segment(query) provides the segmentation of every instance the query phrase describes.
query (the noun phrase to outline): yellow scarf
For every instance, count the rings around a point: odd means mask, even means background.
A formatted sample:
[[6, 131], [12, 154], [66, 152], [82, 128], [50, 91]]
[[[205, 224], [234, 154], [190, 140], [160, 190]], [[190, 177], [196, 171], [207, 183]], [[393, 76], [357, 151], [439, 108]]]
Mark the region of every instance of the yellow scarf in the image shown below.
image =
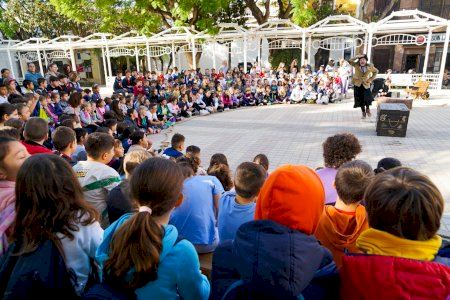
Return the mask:
[[432, 261], [435, 257], [442, 243], [442, 240], [440, 236], [436, 235], [429, 240], [425, 241], [419, 241], [404, 239], [382, 231], [371, 228], [363, 232], [356, 241], [356, 245], [359, 249], [368, 254], [383, 255], [428, 261]]

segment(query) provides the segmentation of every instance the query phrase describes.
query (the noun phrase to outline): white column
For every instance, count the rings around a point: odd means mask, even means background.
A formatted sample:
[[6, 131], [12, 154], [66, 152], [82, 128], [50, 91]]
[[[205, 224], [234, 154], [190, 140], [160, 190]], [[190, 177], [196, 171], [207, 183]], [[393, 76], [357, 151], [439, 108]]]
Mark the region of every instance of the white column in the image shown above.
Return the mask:
[[302, 36], [302, 40], [301, 57], [301, 65], [302, 67], [305, 63], [306, 44], [306, 33], [304, 29], [303, 31]]
[[367, 53], [368, 61], [372, 61], [371, 57], [372, 53], [372, 46], [373, 32], [372, 28], [370, 28], [368, 36]]
[[196, 63], [196, 55], [195, 40], [193, 37], [191, 40], [192, 47], [192, 51], [193, 63], [192, 65], [194, 70], [198, 69], [197, 68]]
[[77, 67], [76, 69], [76, 60], [74, 52], [74, 49], [72, 48], [70, 48], [70, 58], [71, 62], [72, 70], [76, 71]]
[[176, 67], [176, 61], [175, 50], [175, 46], [173, 42], [172, 45], [171, 51], [172, 59], [172, 63], [173, 67], [172, 68]]
[[137, 72], [140, 72], [139, 59], [139, 54], [137, 44], [135, 47], [135, 52], [136, 64], [136, 68]]
[[213, 68], [216, 69], [216, 43], [214, 39], [212, 44], [213, 52]]
[[312, 53], [311, 55], [312, 42], [312, 39], [311, 34], [308, 39], [308, 62], [311, 66], [312, 61], [311, 57]]
[[20, 73], [23, 74], [23, 79], [25, 77], [24, 74], [25, 74], [22, 61], [23, 60], [19, 59], [19, 63]]
[[243, 47], [244, 63], [244, 73], [247, 73], [247, 37], [245, 34], [243, 42]]
[[427, 39], [427, 43], [426, 47], [424, 63], [423, 68], [423, 74], [425, 75], [427, 71], [428, 62], [429, 58], [430, 47], [432, 36], [432, 30], [431, 27], [428, 33]]
[[109, 76], [113, 76], [112, 71], [110, 58], [109, 53], [109, 49], [108, 44], [106, 38], [105, 39], [105, 47], [107, 63], [108, 70]]
[[261, 58], [262, 60], [261, 52], [262, 40], [263, 39], [259, 38], [258, 47], [258, 66], [261, 70]]
[[104, 48], [103, 45], [101, 49], [102, 51], [102, 55], [103, 67], [105, 79], [105, 85], [108, 86], [108, 74], [107, 70], [105, 54]]
[[446, 35], [445, 37], [443, 50], [442, 55], [440, 70], [439, 77], [438, 88], [441, 89], [442, 89], [442, 85], [444, 72], [445, 71], [446, 59], [448, 51], [449, 42], [450, 36], [450, 21], [447, 21]]
[[46, 66], [47, 67], [48, 67], [48, 63], [47, 54], [45, 50], [43, 50], [44, 61]]
[[41, 51], [37, 50], [38, 60], [40, 71], [40, 72], [43, 76], [45, 74], [43, 68], [41, 57], [40, 52]]
[[[14, 68], [13, 65], [11, 53], [11, 50], [8, 48], [7, 52], [8, 56], [8, 60], [9, 62], [11, 75], [15, 78]], [[20, 59], [20, 53], [16, 52], [19, 54], [19, 61]]]
[[368, 35], [369, 34], [365, 33], [364, 44], [364, 49], [363, 54], [366, 54], [367, 52], [368, 39]]
[[151, 71], [151, 63], [150, 50], [148, 40], [146, 43], [146, 53], [147, 65], [148, 71]]

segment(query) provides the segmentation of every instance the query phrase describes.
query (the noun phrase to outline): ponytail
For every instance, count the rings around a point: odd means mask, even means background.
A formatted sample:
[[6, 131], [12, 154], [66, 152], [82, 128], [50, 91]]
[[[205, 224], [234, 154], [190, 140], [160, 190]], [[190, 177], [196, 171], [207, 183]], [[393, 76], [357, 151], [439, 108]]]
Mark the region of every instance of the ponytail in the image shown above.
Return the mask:
[[[109, 259], [105, 263], [105, 281], [114, 286], [130, 289], [137, 289], [157, 279], [157, 271], [160, 260], [160, 254], [162, 250], [162, 240], [164, 235], [164, 231], [162, 227], [156, 223], [151, 214], [147, 212], [138, 212], [122, 225], [115, 233], [111, 242]], [[134, 271], [130, 279], [128, 276], [128, 272], [133, 269]]]

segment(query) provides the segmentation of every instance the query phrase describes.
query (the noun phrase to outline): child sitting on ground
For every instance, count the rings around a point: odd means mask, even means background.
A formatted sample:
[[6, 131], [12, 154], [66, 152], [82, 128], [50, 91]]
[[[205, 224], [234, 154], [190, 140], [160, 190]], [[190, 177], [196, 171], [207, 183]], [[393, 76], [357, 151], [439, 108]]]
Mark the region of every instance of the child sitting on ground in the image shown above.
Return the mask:
[[74, 130], [68, 127], [63, 126], [59, 126], [52, 134], [52, 139], [55, 150], [55, 154], [59, 155], [61, 157], [66, 161], [73, 167], [77, 162], [76, 160], [73, 160], [72, 156], [75, 151], [77, 146], [76, 139], [76, 135]]
[[368, 222], [366, 216], [366, 210], [360, 203], [363, 199], [365, 190], [375, 175], [370, 165], [363, 161], [355, 160], [344, 164], [340, 167], [336, 175], [335, 184], [338, 196], [337, 200], [334, 206], [330, 205], [326, 205], [317, 229], [315, 235], [322, 245], [328, 248], [332, 254], [337, 266], [340, 267], [342, 263], [342, 258], [345, 252], [356, 253], [360, 252], [355, 244], [357, 239], [362, 232], [368, 228]]
[[48, 139], [48, 134], [49, 130], [48, 126], [47, 121], [37, 117], [31, 117], [25, 125], [23, 134], [24, 136], [24, 141], [22, 142], [25, 147], [30, 155], [42, 153], [52, 153], [52, 151], [44, 146], [44, 142]]
[[[85, 290], [92, 267], [91, 262], [95, 257], [95, 253], [102, 239], [103, 232], [98, 222], [98, 213], [84, 201], [82, 188], [79, 184], [71, 167], [61, 158], [55, 155], [40, 155], [28, 158], [21, 167], [17, 175], [16, 184], [16, 216], [12, 240], [14, 247], [10, 253], [5, 258], [4, 262], [13, 259], [16, 265], [10, 274], [4, 274], [4, 268], [0, 277], [5, 278], [10, 282], [5, 282], [6, 291], [2, 290], [2, 295], [8, 295], [15, 299], [29, 299], [36, 296], [36, 291], [41, 292], [45, 290], [47, 295], [53, 299], [76, 299], [75, 294], [79, 297]], [[51, 270], [49, 274], [44, 271]], [[38, 260], [31, 261], [34, 258]], [[62, 268], [60, 262], [64, 265]], [[5, 263], [3, 267], [9, 264]]]
[[265, 176], [268, 177], [269, 175], [269, 161], [268, 157], [264, 154], [260, 153], [254, 157], [253, 162], [257, 164], [262, 166], [264, 168], [265, 172]]
[[132, 212], [134, 209], [135, 204], [131, 200], [129, 196], [129, 181], [132, 174], [137, 167], [146, 160], [152, 157], [151, 153], [145, 150], [135, 150], [126, 154], [123, 160], [123, 167], [125, 174], [125, 179], [109, 193], [107, 199], [108, 215], [110, 223], [113, 223], [123, 215]]
[[253, 220], [256, 204], [255, 202], [259, 192], [265, 180], [265, 170], [259, 165], [249, 162], [245, 162], [240, 164], [237, 168], [234, 180], [234, 184], [235, 190], [224, 193], [219, 201], [218, 228], [220, 241], [231, 239], [234, 239], [237, 230], [242, 224]]
[[442, 244], [442, 239], [437, 233], [439, 229], [444, 208], [444, 200], [442, 194], [429, 178], [417, 171], [404, 167], [397, 167], [377, 175], [368, 187], [365, 193], [366, 208], [370, 228], [363, 232], [356, 241], [356, 245], [365, 255], [344, 256], [340, 270], [341, 282], [341, 299], [448, 299], [450, 292], [450, 270], [448, 258], [436, 256]]
[[18, 171], [24, 162], [29, 156], [29, 155], [25, 147], [18, 141], [9, 137], [0, 137], [0, 218], [1, 222], [0, 231], [0, 256], [3, 256], [7, 250], [13, 229], [12, 225], [13, 225], [15, 217], [15, 183]]
[[72, 159], [77, 162], [82, 161], [86, 161], [87, 159], [87, 155], [84, 144], [85, 144], [86, 140], [87, 140], [88, 134], [87, 130], [83, 128], [75, 128], [74, 130], [76, 135], [76, 139], [77, 145], [75, 150], [73, 154], [72, 155]]
[[83, 187], [85, 200], [93, 206], [101, 216], [102, 220], [102, 225], [105, 229], [109, 224], [108, 220], [106, 200], [108, 193], [121, 182], [119, 174], [113, 169], [106, 165], [110, 162], [114, 155], [114, 138], [106, 133], [98, 133], [96, 132], [89, 135], [85, 144], [88, 160], [79, 162], [73, 167], [76, 173], [82, 187]]
[[133, 213], [127, 213], [109, 227], [105, 232], [103, 241], [98, 250], [96, 259], [103, 272], [103, 282], [115, 288], [130, 291], [138, 299], [192, 299], [205, 300], [209, 298], [210, 287], [207, 277], [201, 274], [199, 260], [194, 248], [188, 240], [180, 237], [181, 235], [173, 225], [167, 224], [172, 211], [181, 205], [183, 198], [182, 190], [184, 177], [180, 169], [174, 162], [160, 158], [151, 158], [144, 162], [134, 170], [130, 182], [130, 195], [137, 205], [137, 210]]
[[169, 157], [175, 158], [175, 159], [183, 155], [182, 151], [184, 150], [185, 137], [180, 134], [176, 133], [172, 136], [171, 141], [171, 147], [164, 150], [163, 155], [165, 155]]

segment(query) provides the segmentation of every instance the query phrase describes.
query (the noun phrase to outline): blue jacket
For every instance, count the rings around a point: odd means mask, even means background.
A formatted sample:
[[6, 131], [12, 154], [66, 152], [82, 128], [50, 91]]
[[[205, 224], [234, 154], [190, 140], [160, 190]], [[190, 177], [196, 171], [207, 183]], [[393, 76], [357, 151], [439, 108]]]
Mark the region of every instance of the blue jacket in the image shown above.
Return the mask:
[[[210, 290], [210, 286], [206, 277], [201, 274], [198, 256], [192, 244], [186, 240], [182, 240], [176, 243], [178, 236], [177, 230], [174, 226], [166, 225], [163, 240], [163, 246], [157, 273], [157, 279], [136, 290], [137, 299], [208, 299]], [[103, 269], [104, 264], [107, 259], [113, 235], [117, 229], [134, 214], [129, 213], [124, 215], [105, 230], [103, 241], [97, 250], [96, 255], [96, 260], [100, 268]]]
[[184, 155], [183, 154], [183, 153], [171, 147], [166, 149], [165, 149], [163, 153], [163, 154], [168, 156], [170, 157], [177, 158]]
[[[211, 299], [221, 299], [227, 293], [226, 299], [329, 299], [338, 298], [339, 277], [330, 252], [319, 244], [314, 236], [309, 236], [301, 232], [293, 230], [270, 220], [259, 220], [245, 223], [239, 228], [234, 241], [229, 240], [221, 243], [214, 253], [212, 268], [212, 284]], [[232, 284], [235, 288], [229, 289]]]
[[27, 71], [25, 75], [25, 80], [29, 80], [33, 82], [35, 89], [39, 86], [38, 85], [37, 81], [39, 78], [43, 78], [43, 77], [40, 73], [36, 72], [37, 73], [32, 73], [28, 71]]

